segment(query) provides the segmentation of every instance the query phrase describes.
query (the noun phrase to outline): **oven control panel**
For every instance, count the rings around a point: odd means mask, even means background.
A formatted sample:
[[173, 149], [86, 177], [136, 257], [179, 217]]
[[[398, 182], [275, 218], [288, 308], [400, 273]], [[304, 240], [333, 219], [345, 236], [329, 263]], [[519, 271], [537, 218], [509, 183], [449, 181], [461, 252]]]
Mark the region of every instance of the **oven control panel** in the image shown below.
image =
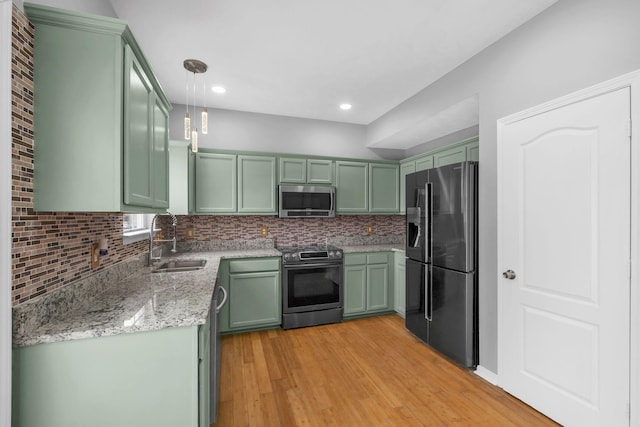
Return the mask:
[[343, 253], [341, 249], [329, 246], [323, 247], [287, 248], [280, 248], [279, 251], [283, 254], [282, 258], [283, 264], [294, 263], [312, 263], [322, 261], [342, 262]]

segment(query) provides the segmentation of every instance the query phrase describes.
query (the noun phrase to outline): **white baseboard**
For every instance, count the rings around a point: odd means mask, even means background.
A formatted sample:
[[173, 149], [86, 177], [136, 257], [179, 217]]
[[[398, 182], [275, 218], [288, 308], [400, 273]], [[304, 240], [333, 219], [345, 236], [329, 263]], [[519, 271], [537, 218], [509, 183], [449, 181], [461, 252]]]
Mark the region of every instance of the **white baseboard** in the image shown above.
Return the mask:
[[479, 365], [475, 370], [475, 374], [492, 384], [498, 386], [498, 375], [491, 371]]

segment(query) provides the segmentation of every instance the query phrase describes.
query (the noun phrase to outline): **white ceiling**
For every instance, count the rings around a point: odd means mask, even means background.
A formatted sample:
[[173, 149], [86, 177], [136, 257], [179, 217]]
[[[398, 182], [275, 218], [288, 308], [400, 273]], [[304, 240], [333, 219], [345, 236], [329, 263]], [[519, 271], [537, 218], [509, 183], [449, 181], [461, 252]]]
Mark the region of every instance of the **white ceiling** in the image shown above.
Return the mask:
[[[183, 67], [183, 59], [196, 58], [208, 64], [206, 85], [222, 84], [228, 92], [218, 96], [208, 89], [206, 104], [210, 107], [361, 124], [368, 124], [416, 93], [551, 5], [556, 0], [236, 0], [109, 0], [118, 17], [127, 21], [170, 100], [184, 105], [187, 74]], [[353, 110], [343, 112], [337, 106], [344, 101], [353, 104]], [[203, 105], [202, 87], [200, 82], [196, 104]], [[472, 105], [465, 103], [457, 109], [467, 112]]]

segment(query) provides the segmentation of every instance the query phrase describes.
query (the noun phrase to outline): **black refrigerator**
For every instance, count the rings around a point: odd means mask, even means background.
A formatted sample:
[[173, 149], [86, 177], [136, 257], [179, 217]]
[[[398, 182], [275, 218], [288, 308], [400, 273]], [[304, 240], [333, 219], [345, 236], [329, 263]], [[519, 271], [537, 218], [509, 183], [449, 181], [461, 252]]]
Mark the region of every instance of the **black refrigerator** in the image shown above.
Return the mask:
[[406, 175], [406, 257], [406, 328], [427, 344], [461, 365], [474, 369], [478, 363], [477, 223], [477, 162], [466, 161]]

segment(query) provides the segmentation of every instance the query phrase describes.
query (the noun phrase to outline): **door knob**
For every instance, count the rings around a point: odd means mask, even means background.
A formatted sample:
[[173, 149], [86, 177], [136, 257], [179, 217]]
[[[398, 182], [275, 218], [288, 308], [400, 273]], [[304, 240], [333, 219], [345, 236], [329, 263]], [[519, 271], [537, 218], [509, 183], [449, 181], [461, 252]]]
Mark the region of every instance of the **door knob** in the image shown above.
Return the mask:
[[506, 279], [512, 280], [516, 278], [516, 273], [512, 270], [507, 270], [502, 273], [503, 277]]

